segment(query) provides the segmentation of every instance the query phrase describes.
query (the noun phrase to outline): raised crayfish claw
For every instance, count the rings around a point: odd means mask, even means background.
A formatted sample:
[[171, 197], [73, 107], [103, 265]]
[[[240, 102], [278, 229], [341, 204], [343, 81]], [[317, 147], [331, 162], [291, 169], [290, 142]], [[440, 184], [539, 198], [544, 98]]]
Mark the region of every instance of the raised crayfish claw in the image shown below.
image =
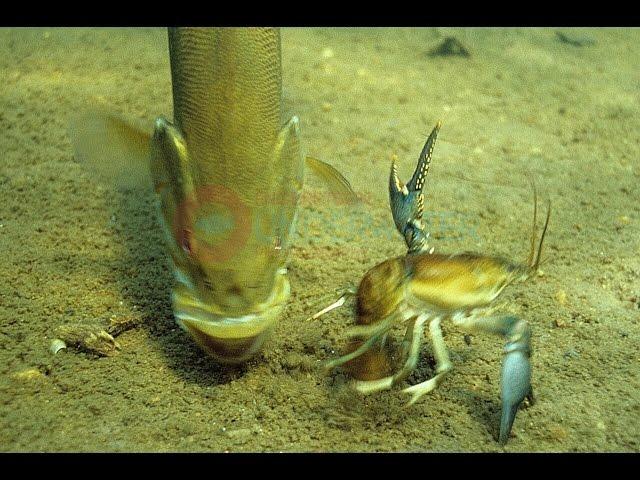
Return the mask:
[[399, 178], [395, 162], [392, 165], [389, 183], [390, 205], [395, 226], [404, 238], [410, 254], [426, 249], [426, 242], [428, 235], [425, 231], [422, 219], [424, 204], [423, 189], [426, 175], [430, 166], [433, 149], [441, 124], [439, 121], [428, 138], [420, 154], [417, 166], [411, 179], [405, 186]]

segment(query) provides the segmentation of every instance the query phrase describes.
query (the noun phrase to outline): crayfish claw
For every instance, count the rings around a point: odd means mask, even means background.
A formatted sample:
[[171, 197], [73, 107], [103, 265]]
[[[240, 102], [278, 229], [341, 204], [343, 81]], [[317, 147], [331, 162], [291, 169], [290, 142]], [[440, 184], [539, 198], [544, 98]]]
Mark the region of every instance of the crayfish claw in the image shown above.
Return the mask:
[[506, 349], [507, 353], [503, 363], [501, 377], [501, 390], [502, 408], [499, 437], [499, 442], [502, 446], [507, 443], [518, 408], [525, 398], [533, 399], [533, 393], [531, 385], [531, 374], [529, 334], [529, 328], [525, 321], [518, 321], [514, 330], [522, 330], [521, 334], [507, 344]]
[[422, 220], [424, 205], [423, 189], [426, 175], [428, 171], [435, 142], [440, 126], [440, 121], [432, 131], [420, 154], [417, 166], [411, 179], [405, 186], [399, 178], [395, 162], [392, 163], [389, 183], [390, 205], [395, 226], [404, 238], [410, 253], [420, 252], [425, 248], [428, 235], [425, 230]]

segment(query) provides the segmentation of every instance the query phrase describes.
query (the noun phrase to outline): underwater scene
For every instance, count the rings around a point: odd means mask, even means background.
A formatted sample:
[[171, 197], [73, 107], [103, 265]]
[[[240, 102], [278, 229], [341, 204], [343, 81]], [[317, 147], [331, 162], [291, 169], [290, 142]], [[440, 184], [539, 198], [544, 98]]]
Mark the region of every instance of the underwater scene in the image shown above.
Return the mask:
[[640, 444], [640, 30], [628, 28], [0, 28], [0, 145], [4, 154], [0, 165], [0, 452], [639, 452]]

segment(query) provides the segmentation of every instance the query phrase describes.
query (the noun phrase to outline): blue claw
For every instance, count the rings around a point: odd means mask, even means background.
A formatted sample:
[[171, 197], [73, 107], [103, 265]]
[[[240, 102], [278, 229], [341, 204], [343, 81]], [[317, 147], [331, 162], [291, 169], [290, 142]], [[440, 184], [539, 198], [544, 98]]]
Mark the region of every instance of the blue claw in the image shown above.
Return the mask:
[[395, 225], [404, 238], [410, 253], [415, 253], [424, 249], [428, 235], [424, 230], [422, 219], [424, 204], [423, 190], [425, 179], [430, 163], [434, 145], [440, 126], [440, 121], [432, 131], [423, 148], [419, 157], [417, 166], [410, 181], [405, 186], [398, 177], [395, 161], [392, 165], [389, 183], [390, 205]]
[[[501, 378], [501, 387], [502, 409], [500, 426], [499, 443], [505, 445], [509, 437], [518, 408], [523, 400], [528, 396], [532, 397], [531, 381], [531, 369], [528, 349], [519, 348], [508, 351], [503, 363]], [[507, 350], [511, 346], [517, 348], [517, 344], [512, 344], [507, 346]]]

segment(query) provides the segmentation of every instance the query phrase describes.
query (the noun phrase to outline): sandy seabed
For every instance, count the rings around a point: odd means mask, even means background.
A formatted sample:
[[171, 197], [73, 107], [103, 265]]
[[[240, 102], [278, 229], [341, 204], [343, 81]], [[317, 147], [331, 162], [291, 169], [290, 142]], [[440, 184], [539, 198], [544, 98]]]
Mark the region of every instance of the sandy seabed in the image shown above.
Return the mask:
[[[74, 160], [67, 129], [71, 114], [101, 104], [127, 117], [147, 122], [173, 111], [166, 34], [163, 29], [0, 29], [0, 143], [3, 154], [0, 171], [0, 341], [0, 451], [502, 451], [495, 439], [500, 415], [499, 378], [503, 340], [474, 334], [469, 343], [450, 323], [442, 326], [455, 368], [438, 389], [408, 409], [400, 388], [364, 397], [350, 390], [342, 373], [323, 374], [321, 364], [339, 353], [353, 312], [345, 307], [312, 322], [305, 319], [335, 299], [337, 290], [356, 283], [370, 267], [405, 250], [388, 212], [387, 185], [391, 157], [397, 154], [401, 177], [408, 178], [427, 134], [439, 118], [443, 121], [426, 187], [426, 214], [436, 251], [476, 251], [520, 260], [527, 256], [532, 208], [530, 176], [553, 205], [541, 276], [506, 290], [507, 309], [528, 320], [533, 328], [533, 382], [538, 402], [519, 411], [506, 451], [640, 451], [640, 243], [640, 97], [640, 30], [632, 29], [502, 29], [286, 29], [282, 31], [285, 111], [300, 116], [305, 151], [340, 168], [364, 202], [358, 208], [331, 204], [321, 183], [308, 179], [290, 258], [291, 299], [265, 350], [241, 369], [218, 366], [201, 352], [173, 320], [169, 294], [172, 280], [151, 192], [115, 191], [99, 182]], [[49, 347], [56, 327], [69, 324], [99, 325], [117, 333], [119, 353], [101, 358], [69, 349], [52, 356]], [[419, 366], [406, 383], [411, 385], [434, 375], [430, 342], [424, 339]], [[470, 56], [429, 56], [450, 35], [467, 47]]]

